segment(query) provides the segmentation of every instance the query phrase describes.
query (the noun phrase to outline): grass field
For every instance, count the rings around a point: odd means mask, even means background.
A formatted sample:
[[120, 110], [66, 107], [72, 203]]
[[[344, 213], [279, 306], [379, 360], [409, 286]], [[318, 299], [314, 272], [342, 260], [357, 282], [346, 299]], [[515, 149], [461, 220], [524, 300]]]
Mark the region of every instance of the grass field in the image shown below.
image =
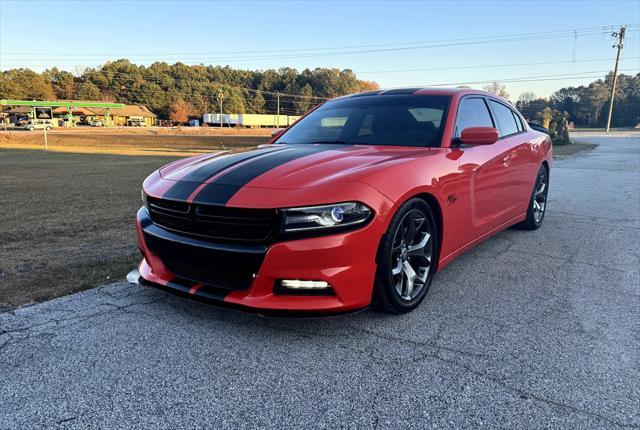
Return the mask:
[[[134, 217], [140, 205], [140, 190], [143, 179], [152, 171], [179, 157], [175, 152], [170, 156], [161, 155], [180, 146], [179, 155], [220, 149], [219, 138], [208, 137], [148, 136], [121, 141], [121, 137], [102, 134], [81, 137], [69, 133], [65, 138], [50, 143], [50, 151], [19, 149], [29, 148], [32, 143], [0, 140], [0, 293], [0, 309], [10, 309], [26, 303], [43, 300], [122, 279], [138, 260], [136, 245]], [[265, 142], [267, 138], [249, 138], [225, 137], [225, 147], [249, 148], [253, 145]], [[561, 156], [591, 147], [583, 143], [557, 147], [554, 154]], [[110, 154], [87, 153], [92, 152], [114, 152]]]
[[38, 301], [101, 284], [115, 278], [120, 279], [127, 270], [132, 268], [136, 260], [134, 216], [140, 204], [140, 184], [148, 173], [174, 159], [169, 157], [77, 154], [19, 150], [0, 150], [0, 204], [3, 209], [0, 231], [0, 307], [9, 308], [31, 301]]
[[120, 279], [133, 267], [138, 259], [135, 237], [134, 216], [140, 205], [140, 190], [143, 179], [155, 169], [181, 156], [227, 148], [248, 149], [269, 140], [264, 136], [197, 136], [94, 133], [62, 133], [49, 136], [49, 151], [42, 151], [42, 133], [16, 132], [0, 136], [0, 288], [0, 309], [10, 309], [25, 303], [43, 300]]

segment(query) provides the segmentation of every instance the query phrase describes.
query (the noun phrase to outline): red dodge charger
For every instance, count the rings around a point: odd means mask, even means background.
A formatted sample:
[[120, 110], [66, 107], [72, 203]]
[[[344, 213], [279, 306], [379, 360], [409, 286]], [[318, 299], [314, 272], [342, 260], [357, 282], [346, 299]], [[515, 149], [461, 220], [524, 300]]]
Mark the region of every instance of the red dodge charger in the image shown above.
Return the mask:
[[252, 151], [205, 154], [173, 162], [150, 175], [143, 183], [143, 206], [137, 214], [138, 245], [144, 259], [128, 279], [196, 298], [264, 312], [330, 313], [356, 310], [372, 305], [391, 314], [412, 311], [425, 297], [435, 273], [465, 251], [511, 225], [530, 230], [538, 228], [544, 219], [552, 157], [550, 137], [533, 129], [507, 101], [488, 93], [469, 89], [410, 89], [367, 92], [336, 98], [317, 107], [267, 144]]

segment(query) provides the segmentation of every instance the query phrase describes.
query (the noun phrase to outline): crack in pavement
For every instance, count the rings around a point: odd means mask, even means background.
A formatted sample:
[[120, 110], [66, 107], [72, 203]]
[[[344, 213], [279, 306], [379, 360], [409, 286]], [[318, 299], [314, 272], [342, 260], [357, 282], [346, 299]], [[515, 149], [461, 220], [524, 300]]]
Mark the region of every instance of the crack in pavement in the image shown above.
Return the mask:
[[[382, 339], [406, 345], [417, 347], [421, 350], [427, 349], [428, 351], [410, 361], [416, 363], [428, 358], [436, 359], [451, 366], [464, 369], [468, 372], [492, 382], [507, 390], [517, 394], [524, 399], [532, 399], [554, 407], [568, 410], [578, 414], [598, 419], [612, 425], [622, 428], [640, 428], [640, 424], [633, 424], [621, 422], [596, 412], [585, 410], [558, 400], [547, 398], [521, 388], [509, 384], [503, 379], [485, 372], [477, 370], [463, 363], [437, 355], [437, 351], [445, 351], [457, 355], [461, 355], [488, 360], [488, 357], [453, 348], [442, 346], [432, 342], [420, 341], [393, 336], [371, 330], [350, 326], [345, 329], [355, 334], [364, 334], [370, 336], [374, 339]], [[316, 332], [312, 333], [301, 332], [294, 329], [282, 329], [286, 331], [293, 332], [311, 339], [319, 337], [344, 338], [344, 336]], [[347, 344], [340, 344], [340, 346], [360, 354], [373, 353], [374, 349], [364, 350], [353, 348]], [[382, 366], [390, 363], [382, 359], [371, 356], [373, 362]]]
[[26, 326], [10, 329], [4, 329], [0, 335], [6, 335], [10, 337], [10, 340], [0, 344], [0, 352], [10, 344], [14, 344], [27, 339], [31, 338], [31, 335], [17, 337], [12, 335], [19, 333], [28, 332], [34, 329], [41, 328], [50, 325], [59, 326], [64, 323], [68, 322], [72, 322], [72, 324], [63, 325], [63, 327], [71, 327], [82, 322], [92, 319], [107, 315], [114, 312], [119, 311], [127, 312], [129, 308], [136, 306], [153, 304], [167, 299], [168, 293], [163, 293], [162, 297], [147, 301], [135, 302], [124, 305], [119, 305], [112, 303], [100, 303], [90, 308], [82, 309], [92, 311], [90, 310], [106, 307], [111, 308], [104, 311], [84, 315], [72, 316], [65, 318], [54, 318], [28, 326]]
[[569, 410], [575, 413], [598, 419], [621, 428], [632, 428], [636, 429], [640, 428], [640, 424], [633, 424], [621, 422], [598, 413], [587, 410], [581, 409], [554, 399], [549, 399], [520, 388], [508, 384], [502, 379], [484, 372], [476, 370], [467, 365], [440, 356], [436, 354], [426, 353], [419, 359], [430, 358], [436, 359], [456, 367], [461, 368], [477, 376], [490, 381], [510, 391], [526, 397], [555, 407]]

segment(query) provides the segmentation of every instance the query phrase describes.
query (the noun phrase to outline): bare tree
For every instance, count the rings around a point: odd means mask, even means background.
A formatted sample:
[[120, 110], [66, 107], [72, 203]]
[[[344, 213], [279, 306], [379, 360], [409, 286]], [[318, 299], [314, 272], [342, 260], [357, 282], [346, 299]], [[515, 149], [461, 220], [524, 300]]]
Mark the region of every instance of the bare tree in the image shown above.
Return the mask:
[[521, 93], [519, 97], [518, 98], [518, 104], [523, 107], [527, 106], [532, 102], [538, 98], [534, 92], [527, 91], [522, 93]]
[[483, 90], [504, 98], [507, 99], [509, 98], [509, 94], [506, 89], [506, 87], [502, 84], [496, 81], [493, 82], [483, 87]]

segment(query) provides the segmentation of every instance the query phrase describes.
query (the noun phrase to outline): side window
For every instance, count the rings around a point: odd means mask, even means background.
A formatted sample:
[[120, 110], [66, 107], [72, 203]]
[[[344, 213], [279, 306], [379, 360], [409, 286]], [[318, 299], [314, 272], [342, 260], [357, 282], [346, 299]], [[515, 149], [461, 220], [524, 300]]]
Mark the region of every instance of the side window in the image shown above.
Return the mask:
[[516, 122], [516, 119], [511, 109], [504, 105], [500, 103], [490, 100], [489, 102], [494, 113], [498, 124], [499, 133], [500, 137], [508, 136], [514, 134], [518, 133], [520, 131]]
[[512, 113], [516, 122], [516, 126], [517, 126], [519, 132], [523, 131], [524, 130], [523, 125], [520, 118], [516, 113], [512, 111]]
[[482, 98], [466, 98], [461, 101], [458, 110], [454, 137], [460, 137], [462, 130], [469, 127], [494, 127], [494, 125], [490, 114], [485, 102]]

